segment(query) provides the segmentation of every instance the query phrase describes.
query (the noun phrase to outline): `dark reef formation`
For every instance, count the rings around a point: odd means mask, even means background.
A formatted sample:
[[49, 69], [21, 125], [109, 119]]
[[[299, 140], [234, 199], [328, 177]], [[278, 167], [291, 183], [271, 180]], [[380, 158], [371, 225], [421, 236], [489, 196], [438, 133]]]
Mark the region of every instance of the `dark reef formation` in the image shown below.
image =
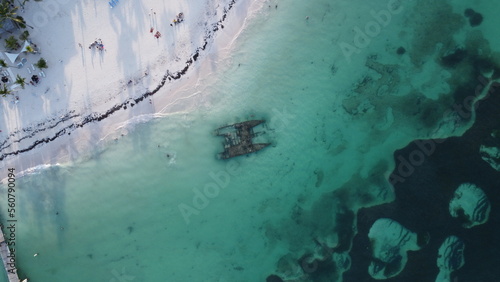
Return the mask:
[[[421, 250], [409, 253], [409, 259], [403, 271], [397, 276], [385, 281], [434, 281], [439, 271], [436, 262], [439, 247], [448, 236], [456, 236], [465, 243], [465, 265], [451, 275], [459, 281], [493, 281], [500, 276], [500, 269], [496, 267], [497, 253], [500, 248], [500, 243], [497, 239], [500, 235], [500, 214], [498, 210], [500, 206], [500, 174], [481, 158], [479, 148], [484, 141], [491, 138], [491, 134], [500, 129], [500, 83], [493, 83], [488, 96], [477, 102], [476, 118], [474, 124], [463, 136], [437, 140], [418, 140], [395, 152], [396, 168], [393, 174], [401, 174], [402, 169], [406, 171], [405, 177], [391, 180], [395, 188], [396, 200], [390, 203], [368, 208], [364, 208], [359, 211], [357, 219], [358, 234], [354, 238], [353, 247], [350, 253], [352, 260], [352, 266], [348, 272], [344, 273], [344, 281], [375, 281], [367, 272], [371, 257], [370, 250], [371, 246], [367, 235], [372, 224], [379, 218], [390, 218], [419, 234], [428, 234], [429, 242]], [[462, 221], [450, 215], [449, 204], [457, 187], [464, 183], [473, 183], [482, 188], [492, 205], [490, 218], [486, 223], [467, 229], [462, 226]], [[403, 160], [409, 160], [414, 152], [422, 152], [425, 147], [429, 152], [423, 161], [409, 169]], [[423, 148], [421, 144], [427, 144]]]
[[403, 47], [399, 47], [396, 52], [397, 52], [398, 55], [402, 55], [406, 53], [406, 49]]
[[[353, 88], [352, 94], [342, 101], [342, 107], [353, 119], [380, 120], [386, 117], [385, 109], [390, 108], [394, 121], [390, 128], [401, 130], [400, 120], [423, 132], [434, 132], [438, 129], [455, 134], [462, 134], [464, 128], [474, 121], [473, 125], [462, 136], [443, 139], [416, 140], [394, 153], [395, 167], [388, 180], [382, 177], [388, 170], [389, 164], [381, 162], [364, 178], [357, 174], [335, 191], [324, 194], [306, 210], [297, 205], [291, 216], [291, 222], [267, 228], [267, 237], [291, 244], [290, 253], [281, 258], [274, 273], [268, 276], [267, 282], [292, 281], [378, 281], [374, 277], [388, 281], [436, 281], [436, 277], [460, 281], [496, 281], [500, 271], [495, 265], [500, 244], [497, 239], [500, 235], [498, 207], [500, 202], [500, 93], [500, 55], [492, 50], [480, 30], [468, 27], [466, 19], [473, 28], [483, 21], [482, 15], [468, 9], [464, 15], [456, 14], [448, 3], [422, 0], [407, 21], [407, 26], [415, 27], [410, 39], [406, 33], [401, 33], [401, 41], [390, 47], [396, 57], [409, 57], [411, 66], [396, 63], [386, 64], [375, 54], [368, 56], [365, 65], [368, 71]], [[450, 76], [443, 78], [450, 89], [431, 99], [417, 88], [400, 94], [399, 85], [412, 85], [404, 76], [405, 72], [418, 74], [431, 59]], [[450, 206], [450, 201], [464, 196], [456, 189], [465, 184], [476, 186], [485, 194], [475, 196], [477, 207], [464, 207], [457, 200]], [[458, 42], [454, 35], [466, 29], [465, 40]], [[386, 232], [372, 227], [379, 220], [378, 226], [393, 226]], [[399, 46], [400, 42], [411, 42], [409, 49]], [[289, 235], [291, 230], [296, 230], [299, 235]], [[335, 240], [330, 240], [329, 234], [335, 234]], [[483, 149], [486, 144], [492, 149]]]
[[476, 12], [472, 9], [469, 8], [464, 11], [464, 15], [469, 19], [469, 23], [471, 27], [475, 27], [480, 25], [481, 24], [483, 20], [483, 16], [479, 13]]
[[[42, 144], [51, 142], [62, 136], [71, 134], [71, 132], [92, 122], [98, 122], [105, 119], [120, 110], [126, 110], [128, 106], [132, 107], [157, 93], [168, 81], [177, 80], [184, 76], [193, 64], [199, 57], [201, 52], [205, 50], [217, 31], [224, 28], [223, 23], [226, 19], [229, 12], [233, 7], [237, 0], [232, 0], [223, 11], [222, 17], [208, 28], [204, 37], [203, 45], [197, 48], [195, 52], [186, 60], [184, 68], [174, 72], [167, 70], [160, 83], [152, 90], [146, 92], [135, 98], [130, 98], [121, 103], [116, 104], [104, 112], [98, 113], [95, 112], [87, 115], [82, 115], [71, 111], [58, 118], [52, 118], [51, 122], [43, 122], [28, 128], [24, 128], [16, 132], [11, 132], [7, 138], [0, 142], [0, 161], [11, 155], [16, 155], [27, 152]], [[30, 145], [24, 148], [13, 151], [7, 152], [8, 148], [14, 143], [18, 143], [26, 139], [33, 138], [39, 133], [55, 127], [62, 123], [69, 122], [78, 118], [81, 119], [65, 126], [50, 137], [45, 138], [33, 141]], [[25, 134], [22, 138], [14, 139], [19, 132]]]

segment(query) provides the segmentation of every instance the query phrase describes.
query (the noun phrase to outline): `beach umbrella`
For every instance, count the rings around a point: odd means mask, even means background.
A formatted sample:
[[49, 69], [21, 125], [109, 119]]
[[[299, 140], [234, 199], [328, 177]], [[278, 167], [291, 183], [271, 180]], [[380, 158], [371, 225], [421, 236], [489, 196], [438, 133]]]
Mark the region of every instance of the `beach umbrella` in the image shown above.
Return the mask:
[[6, 52], [4, 53], [7, 58], [12, 62], [10, 63], [15, 63], [15, 61], [19, 55], [19, 53], [10, 53]]
[[30, 47], [30, 43], [27, 41], [25, 41], [23, 45], [23, 47], [20, 53], [23, 52], [29, 52], [27, 48], [28, 48], [29, 45]]

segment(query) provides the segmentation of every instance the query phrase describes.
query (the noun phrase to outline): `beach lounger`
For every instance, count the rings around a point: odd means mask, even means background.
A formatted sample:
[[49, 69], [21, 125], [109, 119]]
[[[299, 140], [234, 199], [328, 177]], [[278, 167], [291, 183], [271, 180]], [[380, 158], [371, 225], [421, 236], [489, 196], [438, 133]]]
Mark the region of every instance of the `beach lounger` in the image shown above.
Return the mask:
[[46, 76], [44, 72], [42, 70], [39, 74], [40, 76], [45, 78]]
[[27, 67], [27, 70], [30, 75], [32, 73], [29, 67]]
[[[32, 70], [35, 71], [35, 68], [33, 64], [31, 64]], [[31, 73], [31, 72], [30, 71], [30, 73]]]
[[10, 69], [10, 68], [6, 70], [6, 76], [11, 77], [9, 78], [15, 77], [11, 70]]
[[16, 83], [12, 84], [9, 88], [11, 89], [9, 90], [14, 90], [19, 87], [20, 87], [20, 85]]

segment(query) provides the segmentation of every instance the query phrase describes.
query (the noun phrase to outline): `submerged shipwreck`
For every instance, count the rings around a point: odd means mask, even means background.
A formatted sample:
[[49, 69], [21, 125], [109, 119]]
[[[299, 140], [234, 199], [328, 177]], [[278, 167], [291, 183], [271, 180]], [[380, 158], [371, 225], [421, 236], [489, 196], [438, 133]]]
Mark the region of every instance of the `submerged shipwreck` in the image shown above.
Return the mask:
[[264, 123], [266, 120], [251, 120], [224, 126], [217, 129], [215, 135], [224, 137], [224, 151], [218, 154], [219, 159], [226, 159], [255, 152], [267, 147], [271, 143], [253, 143], [253, 138], [262, 134], [264, 132], [254, 132], [254, 127]]

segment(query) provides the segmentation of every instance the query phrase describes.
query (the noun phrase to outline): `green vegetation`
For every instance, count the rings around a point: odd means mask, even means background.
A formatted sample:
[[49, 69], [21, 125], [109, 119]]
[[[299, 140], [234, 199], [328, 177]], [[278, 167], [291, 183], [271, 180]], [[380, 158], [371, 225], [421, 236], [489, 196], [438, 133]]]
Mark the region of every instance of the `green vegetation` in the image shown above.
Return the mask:
[[12, 94], [12, 91], [7, 88], [5, 84], [3, 84], [1, 88], [0, 86], [0, 95], [4, 97], [5, 97], [10, 94]]
[[26, 29], [19, 37], [20, 40], [22, 41], [26, 41], [29, 37], [30, 34], [29, 33]]
[[12, 35], [6, 39], [5, 40], [5, 44], [7, 49], [11, 49], [14, 50], [19, 48], [20, 46], [16, 38]]
[[[22, 0], [22, 3], [20, 0], [14, 1], [16, 0], [0, 0], [0, 28], [2, 28], [6, 21], [11, 21], [20, 28], [24, 29], [27, 27], [34, 28], [28, 25], [22, 16], [18, 15], [19, 5], [24, 8], [25, 3], [30, 0]], [[42, 0], [40, 0], [33, 0], [38, 2]]]
[[17, 10], [18, 12], [19, 7], [14, 5], [16, 4], [12, 1], [5, 0], [0, 2], [0, 26], [1, 28], [5, 20], [10, 20], [17, 24], [22, 28], [26, 28], [26, 23], [22, 17], [17, 15]]
[[[19, 49], [21, 46], [18, 40], [24, 41], [28, 40], [30, 34], [28, 30], [22, 30], [28, 27], [33, 28], [27, 24], [23, 17], [17, 14], [21, 6], [24, 10], [24, 5], [30, 0], [0, 0], [0, 29], [12, 22], [14, 26], [23, 31], [19, 34], [20, 31], [14, 33], [17, 35], [12, 35], [5, 39], [5, 50], [11, 51]], [[0, 85], [0, 96], [6, 97], [8, 95], [13, 93], [5, 84]], [[17, 74], [14, 83], [20, 85], [24, 90], [26, 83], [26, 79]], [[37, 67], [41, 69], [48, 67], [46, 61], [42, 57], [36, 64]], [[0, 67], [4, 68], [8, 68], [9, 66], [5, 60], [0, 59]], [[36, 52], [32, 46], [27, 46], [26, 51], [30, 53]], [[12, 34], [10, 26], [8, 32]], [[33, 0], [38, 1], [42, 0]]]
[[15, 83], [18, 84], [24, 89], [25, 87], [26, 81], [25, 83], [25, 78], [22, 77], [18, 74], [16, 77]]
[[40, 60], [34, 65], [40, 69], [48, 68], [48, 66], [46, 60], [42, 58], [40, 58]]

